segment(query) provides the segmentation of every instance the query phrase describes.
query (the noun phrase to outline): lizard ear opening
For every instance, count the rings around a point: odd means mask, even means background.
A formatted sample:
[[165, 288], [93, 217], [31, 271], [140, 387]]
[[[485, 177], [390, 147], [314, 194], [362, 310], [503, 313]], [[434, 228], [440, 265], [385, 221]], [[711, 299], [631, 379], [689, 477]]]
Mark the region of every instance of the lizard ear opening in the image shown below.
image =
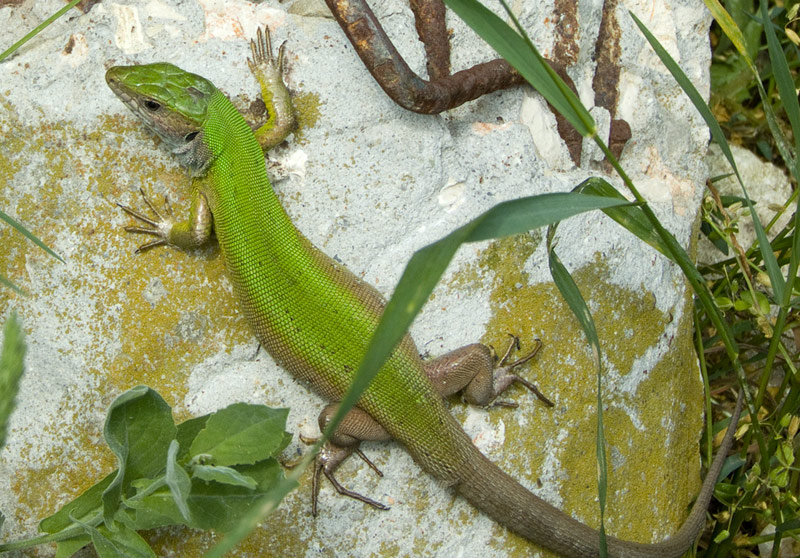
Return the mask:
[[189, 133], [184, 136], [184, 140], [187, 144], [188, 143], [194, 140], [197, 136], [199, 132], [195, 131]]

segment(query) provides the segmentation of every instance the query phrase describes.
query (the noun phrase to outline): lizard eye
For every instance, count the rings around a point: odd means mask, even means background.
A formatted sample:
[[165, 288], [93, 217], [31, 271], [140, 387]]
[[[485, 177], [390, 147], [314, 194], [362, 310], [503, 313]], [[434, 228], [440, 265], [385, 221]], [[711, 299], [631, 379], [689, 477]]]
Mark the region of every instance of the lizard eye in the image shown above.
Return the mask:
[[198, 133], [199, 132], [190, 132], [184, 136], [184, 140], [187, 144], [188, 143], [194, 140]]
[[161, 104], [151, 99], [146, 99], [143, 103], [144, 105], [149, 111], [154, 112], [160, 109], [161, 108]]

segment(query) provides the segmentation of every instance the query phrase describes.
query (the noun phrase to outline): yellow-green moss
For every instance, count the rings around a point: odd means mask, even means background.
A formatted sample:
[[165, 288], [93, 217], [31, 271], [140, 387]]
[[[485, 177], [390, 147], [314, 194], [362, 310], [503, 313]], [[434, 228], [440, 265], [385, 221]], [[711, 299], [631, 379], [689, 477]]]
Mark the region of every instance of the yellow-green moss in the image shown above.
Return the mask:
[[[60, 406], [64, 422], [44, 428], [40, 438], [54, 443], [41, 458], [27, 460], [31, 467], [15, 470], [12, 485], [20, 504], [16, 519], [42, 518], [101, 478], [115, 463], [99, 440], [98, 424], [86, 417], [102, 415], [113, 397], [133, 385], [147, 384], [161, 392], [182, 420], [188, 372], [207, 357], [252, 338], [223, 279], [223, 265], [215, 249], [190, 254], [162, 248], [136, 256], [132, 251], [143, 240], [124, 233], [115, 200], [142, 206], [135, 192], [140, 185], [158, 196], [167, 191], [178, 215], [187, 209], [189, 188], [187, 173], [158, 154], [130, 155], [128, 145], [154, 146], [154, 139], [130, 118], [103, 117], [93, 129], [77, 130], [63, 123], [32, 127], [19, 121], [10, 102], [0, 97], [5, 113], [0, 125], [6, 143], [0, 157], [0, 208], [10, 208], [48, 244], [54, 245], [62, 234], [80, 237], [80, 246], [67, 257], [72, 274], [64, 281], [71, 292], [83, 292], [100, 309], [118, 308], [118, 312], [87, 323], [72, 322], [86, 339], [83, 350], [94, 393], [67, 396]], [[595, 518], [594, 415], [583, 410], [594, 406], [595, 375], [581, 331], [552, 284], [530, 286], [523, 266], [542, 240], [539, 232], [492, 242], [474, 265], [466, 266], [448, 286], [465, 290], [492, 276], [494, 313], [483, 341], [504, 347], [509, 331], [519, 335], [526, 346], [538, 335], [546, 342], [539, 358], [523, 373], [537, 381], [544, 393], [559, 393], [558, 401], [571, 401], [550, 412], [519, 391], [513, 395], [522, 405], [537, 405], [537, 424], [518, 424], [511, 409], [494, 410], [490, 418], [506, 422], [505, 461], [530, 474], [524, 479], [535, 484], [545, 455], [536, 447], [559, 434], [557, 428], [569, 429], [569, 442], [557, 448], [566, 479], [561, 486], [563, 506], [591, 523]], [[674, 351], [650, 372], [634, 395], [620, 394], [607, 398], [606, 425], [611, 452], [609, 521], [612, 533], [634, 538], [660, 524], [673, 526], [682, 519], [684, 505], [697, 488], [697, 461], [684, 458], [695, 453], [700, 399], [684, 394], [700, 392], [689, 339], [674, 340]], [[607, 270], [600, 260], [573, 274], [587, 299], [592, 301], [601, 341], [612, 373], [628, 375], [632, 363], [656, 343], [670, 317], [660, 312], [646, 289], [634, 292], [607, 283]], [[44, 254], [7, 227], [0, 227], [0, 272], [32, 292], [29, 300], [0, 289], [0, 304], [15, 304], [30, 328], [51, 319], [29, 301], [58, 296], [66, 286], [49, 280], [48, 275], [63, 271], [62, 264]], [[243, 553], [303, 553], [303, 543], [290, 512], [279, 511], [241, 547]], [[211, 544], [214, 534], [172, 529], [149, 534], [159, 556], [179, 543], [200, 553]], [[319, 115], [320, 101], [312, 94], [296, 99], [302, 127], [314, 126]], [[681, 438], [666, 445], [674, 454], [664, 457], [656, 432], [661, 432], [663, 416], [672, 422], [666, 430]], [[667, 462], [685, 468], [673, 477], [695, 479], [678, 486], [663, 486]], [[24, 183], [19, 177], [33, 159], [41, 177], [39, 184]], [[122, 331], [117, 348], [107, 347], [109, 331], [118, 325]], [[509, 545], [521, 555], [527, 554], [528, 543], [511, 536]], [[641, 430], [623, 413], [624, 405], [637, 409]], [[34, 267], [43, 280], [31, 285], [26, 271]], [[23, 456], [41, 455], [42, 449], [23, 448]], [[156, 284], [164, 296], [146, 297]], [[654, 517], [657, 509], [670, 509], [667, 517]], [[70, 311], [59, 305], [51, 310], [56, 314]], [[624, 524], [614, 523], [617, 514], [624, 514]], [[389, 543], [384, 548], [390, 555], [397, 550]], [[61, 179], [70, 176], [69, 193]], [[428, 548], [418, 539], [420, 553]], [[452, 520], [464, 521], [464, 511]], [[665, 488], [651, 495], [652, 486]], [[426, 506], [423, 493], [417, 505]], [[629, 493], [615, 493], [623, 485]], [[506, 531], [496, 525], [498, 536]]]
[[298, 144], [302, 145], [305, 143], [304, 132], [309, 129], [313, 128], [317, 123], [321, 115], [321, 109], [322, 103], [317, 93], [307, 92], [294, 95], [292, 99], [297, 117], [297, 128], [295, 131], [295, 139]]
[[[153, 146], [155, 140], [130, 118], [102, 117], [93, 129], [79, 130], [64, 122], [38, 126], [21, 123], [8, 102], [0, 101], [7, 110], [0, 125], [5, 141], [0, 156], [0, 208], [8, 210], [53, 248], [61, 237], [78, 237], [78, 246], [61, 263], [48, 256], [9, 227], [0, 225], [0, 272], [30, 292], [30, 297], [19, 297], [7, 289], [0, 289], [0, 305], [13, 305], [21, 315], [28, 332], [57, 323], [61, 334], [79, 339], [81, 344], [61, 352], [64, 358], [86, 363], [70, 372], [87, 375], [73, 380], [82, 387], [76, 395], [68, 390], [59, 405], [59, 422], [42, 426], [25, 445], [12, 441], [26, 466], [16, 468], [10, 485], [19, 503], [15, 516], [22, 522], [40, 520], [102, 478], [116, 463], [101, 440], [102, 417], [109, 403], [125, 389], [144, 383], [159, 391], [173, 407], [177, 421], [188, 417], [183, 403], [188, 390], [186, 382], [192, 367], [222, 350], [253, 339], [222, 276], [225, 269], [215, 247], [194, 254], [163, 248], [135, 256], [134, 249], [147, 238], [125, 233], [121, 225], [129, 221], [112, 202], [119, 200], [141, 208], [137, 187], [144, 186], [159, 206], [166, 191], [178, 216], [187, 210], [191, 182], [186, 172], [153, 150], [153, 157], [130, 153], [127, 145]], [[72, 295], [91, 306], [93, 319], [81, 321], [76, 315], [83, 310], [61, 300]], [[164, 296], [144, 297], [155, 282]], [[185, 529], [179, 537], [195, 541], [195, 534]], [[119, 332], [117, 346], [108, 346], [115, 332]], [[274, 534], [250, 538], [275, 540]], [[33, 270], [39, 280], [32, 282], [28, 270]], [[210, 541], [213, 535], [203, 534], [200, 541]]]
[[[598, 522], [595, 449], [596, 425], [596, 373], [585, 338], [577, 322], [553, 283], [529, 285], [524, 265], [542, 238], [535, 233], [493, 241], [480, 255], [476, 264], [464, 266], [448, 286], [463, 289], [491, 278], [493, 311], [483, 341], [498, 347], [506, 347], [509, 332], [520, 336], [524, 351], [534, 337], [541, 337], [545, 345], [524, 375], [535, 381], [544, 394], [557, 394], [556, 407], [549, 411], [520, 389], [511, 395], [521, 406], [536, 405], [534, 423], [514, 420], [514, 410], [493, 410], [489, 420], [505, 423], [504, 461], [519, 471], [528, 471], [527, 480], [536, 485], [545, 460], [544, 443], [557, 443], [558, 476], [565, 475], [559, 487], [563, 507], [593, 526]], [[609, 502], [606, 515], [608, 532], [625, 538], [648, 542], [649, 532], [673, 532], [684, 518], [686, 508], [699, 488], [699, 459], [686, 459], [697, 454], [697, 436], [701, 426], [702, 394], [690, 333], [689, 313], [685, 311], [679, 337], [665, 339], [672, 350], [652, 369], [645, 372], [635, 393], [605, 393], [605, 432], [609, 450]], [[654, 295], [644, 287], [635, 291], [608, 283], [608, 271], [598, 254], [594, 263], [572, 273], [574, 278], [593, 310], [608, 373], [622, 378], [629, 374], [635, 362], [659, 342], [671, 317], [656, 308]], [[510, 534], [511, 555], [528, 555], [529, 542]], [[625, 413], [631, 408], [640, 427]], [[567, 441], [555, 442], [561, 434]]]

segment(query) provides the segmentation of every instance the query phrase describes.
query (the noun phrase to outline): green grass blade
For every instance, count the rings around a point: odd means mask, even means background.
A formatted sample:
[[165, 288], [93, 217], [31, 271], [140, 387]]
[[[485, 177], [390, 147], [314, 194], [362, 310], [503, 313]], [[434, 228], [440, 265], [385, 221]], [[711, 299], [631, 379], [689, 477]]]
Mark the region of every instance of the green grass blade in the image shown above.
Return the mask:
[[2, 211], [0, 209], [0, 220], [4, 221], [46, 252], [63, 263], [65, 262], [61, 257], [52, 250], [20, 223]]
[[[782, 105], [790, 122], [795, 140], [795, 155], [800, 151], [800, 108], [794, 83], [788, 67], [788, 63], [772, 26], [767, 10], [766, 3], [761, 0], [760, 9], [768, 45], [770, 59], [780, 95]], [[793, 235], [792, 249], [787, 277], [790, 283], [790, 288], [783, 291], [779, 294], [777, 288], [775, 292], [783, 307], [787, 306], [795, 284], [798, 267], [800, 263], [800, 256], [797, 252], [800, 248], [800, 236], [798, 232], [800, 225], [800, 198], [799, 196], [794, 217], [795, 231]], [[795, 164], [790, 169], [796, 181], [800, 178], [800, 169], [795, 158]], [[768, 270], [770, 265], [765, 260]], [[769, 280], [773, 280], [771, 272]], [[754, 224], [756, 219], [753, 214]]]
[[675, 61], [634, 13], [629, 11], [630, 15], [655, 52], [690, 99], [709, 127], [714, 141], [718, 143], [722, 151], [740, 182], [739, 172], [727, 141], [721, 128], [701, 95]]
[[715, 141], [719, 146], [732, 168], [742, 189], [750, 211], [759, 243], [760, 251], [777, 300], [784, 300], [785, 282], [769, 241], [756, 213], [740, 175], [728, 143], [721, 128], [703, 98], [675, 61], [660, 44], [639, 19], [633, 13], [629, 12], [634, 21], [661, 60], [690, 99], [708, 126]]
[[516, 234], [551, 224], [586, 211], [621, 205], [622, 201], [579, 194], [556, 193], [539, 195], [501, 203], [442, 239], [417, 251], [410, 259], [372, 337], [368, 348], [349, 391], [342, 400], [338, 410], [326, 429], [326, 434], [333, 432], [344, 414], [352, 407], [408, 329], [416, 315], [425, 303], [458, 248], [461, 244]]
[[752, 71], [757, 74], [756, 68], [746, 46], [747, 42], [741, 30], [732, 17], [719, 2], [719, 0], [703, 0], [706, 6], [725, 34], [731, 41], [734, 46]]
[[[761, 107], [764, 111], [764, 115], [779, 152], [788, 167], [793, 168], [796, 163], [796, 158], [783, 130], [779, 125], [773, 109], [769, 96], [764, 88], [757, 68], [754, 64], [747, 45], [748, 43], [741, 29], [733, 18], [717, 0], [704, 0], [713, 17], [747, 64], [755, 79], [755, 83], [762, 101]], [[752, 15], [746, 14], [747, 19], [752, 22]], [[760, 27], [763, 29], [763, 21]]]
[[600, 344], [595, 324], [588, 307], [579, 289], [553, 248], [552, 243], [555, 225], [548, 232], [548, 256], [549, 266], [554, 282], [562, 296], [578, 320], [591, 347], [597, 373], [597, 421], [596, 456], [598, 467], [598, 499], [600, 515], [599, 531], [600, 535], [600, 557], [604, 558], [608, 555], [606, 534], [604, 527], [604, 515], [607, 497], [607, 465], [603, 418], [602, 385], [603, 370]]
[[35, 36], [52, 23], [80, 2], [80, 0], [72, 0], [71, 2], [59, 10], [38, 26], [31, 31], [5, 51], [0, 54], [0, 63], [12, 54], [29, 40]]
[[[788, 63], [776, 35], [767, 11], [766, 2], [760, 1], [760, 10], [768, 47], [773, 73], [778, 89], [782, 105], [790, 122], [795, 141], [795, 153], [800, 152], [800, 107], [794, 82], [789, 69]], [[796, 180], [800, 175], [800, 170], [796, 167], [791, 170]]]
[[0, 275], [0, 284], [12, 290], [21, 295], [26, 295], [26, 292], [4, 276]]
[[15, 398], [18, 391], [19, 382], [24, 370], [23, 362], [26, 348], [25, 349], [24, 336], [19, 321], [15, 314], [11, 313], [4, 327], [2, 353], [0, 353], [0, 449], [4, 445], [9, 418], [14, 407]]
[[593, 119], [577, 97], [542, 57], [526, 35], [520, 35], [500, 18], [476, 0], [445, 0], [446, 4], [508, 62], [560, 113], [584, 136], [595, 135], [595, 125]]

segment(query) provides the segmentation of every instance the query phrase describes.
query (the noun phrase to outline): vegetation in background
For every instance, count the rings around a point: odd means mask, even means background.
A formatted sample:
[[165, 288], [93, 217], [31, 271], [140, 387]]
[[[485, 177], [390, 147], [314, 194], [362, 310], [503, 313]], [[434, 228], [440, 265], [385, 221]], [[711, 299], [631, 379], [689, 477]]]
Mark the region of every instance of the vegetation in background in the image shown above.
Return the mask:
[[[602, 207], [624, 227], [657, 248], [681, 268], [695, 292], [698, 350], [709, 390], [709, 408], [720, 418], [731, 408], [735, 391], [745, 388], [749, 416], [740, 423], [740, 450], [729, 458], [706, 536], [701, 539], [700, 555], [712, 557], [757, 555], [755, 544], [796, 537], [800, 531], [797, 496], [800, 482], [797, 466], [800, 395], [796, 365], [800, 331], [795, 284], [800, 253], [796, 194], [783, 207], [796, 215], [782, 231], [770, 231], [771, 223], [761, 227], [744, 186], [740, 200], [713, 198], [704, 207], [705, 230], [731, 258], [699, 270], [668, 231], [664, 229], [614, 157], [596, 136], [594, 123], [577, 99], [544, 62], [509, 12], [517, 32], [474, 0], [447, 0], [447, 4], [523, 74], [585, 136], [593, 138], [604, 151], [636, 204], [608, 209], [622, 197], [609, 183], [596, 177], [589, 185], [594, 196], [568, 195], [537, 196], [498, 206], [412, 257], [377, 330], [353, 388], [340, 409], [339, 417], [351, 406], [426, 300], [459, 243], [506, 235], [549, 224], [585, 208]], [[212, 427], [211, 417], [201, 417], [175, 427], [164, 401], [148, 388], [135, 388], [113, 403], [106, 426], [106, 440], [119, 459], [119, 469], [40, 525], [47, 537], [67, 533], [58, 556], [66, 557], [90, 540], [101, 556], [149, 556], [134, 529], [176, 523], [231, 532], [208, 556], [221, 556], [243, 538], [296, 484], [302, 465], [284, 478], [276, 471], [263, 478], [248, 468], [269, 460], [284, 444], [283, 426], [273, 421], [271, 453], [257, 456], [260, 461], [221, 458], [216, 449], [196, 449], [201, 433]], [[800, 174], [800, 109], [797, 102], [797, 8], [791, 3], [776, 5], [751, 0], [705, 1], [717, 24], [712, 33], [715, 50], [712, 72], [712, 99], [709, 107], [674, 62], [637, 19], [641, 31], [700, 111], [741, 184], [727, 141], [737, 142], [786, 167], [795, 188]], [[199, 485], [216, 485], [253, 496], [235, 513], [201, 521], [192, 503]], [[553, 275], [599, 354], [585, 301], [551, 250]], [[733, 201], [751, 209], [758, 237], [752, 246], [739, 247], [737, 223], [725, 209]], [[601, 392], [598, 388], [598, 483], [601, 505], [605, 494]], [[153, 421], [164, 423], [168, 436], [146, 427]], [[145, 444], [148, 452], [131, 452], [131, 443]], [[602, 371], [597, 360], [598, 387], [602, 386]], [[132, 415], [118, 411], [129, 406], [138, 410]], [[777, 558], [778, 545], [766, 552]], [[132, 432], [145, 436], [135, 443]], [[770, 242], [767, 232], [778, 233]], [[716, 428], [726, 428], [724, 418]]]
[[[798, 239], [797, 226], [798, 140], [800, 136], [800, 113], [797, 102], [798, 74], [798, 3], [731, 0], [719, 3], [706, 0], [716, 21], [712, 28], [711, 107], [727, 138], [785, 169], [793, 192], [765, 227], [773, 240], [758, 239], [750, 246], [739, 245], [739, 221], [734, 206], [743, 202], [742, 198], [718, 196], [712, 182], [703, 208], [704, 230], [726, 258], [719, 263], [700, 268], [738, 342], [752, 394], [751, 419], [740, 425], [741, 451], [730, 459], [732, 475], [716, 488], [719, 501], [703, 555], [709, 557], [759, 555], [756, 545], [786, 539], [782, 556], [798, 556], [800, 474], [797, 467], [800, 396], [797, 371], [800, 336], [796, 287]], [[721, 348], [717, 331], [698, 307], [696, 320], [702, 365], [707, 371], [713, 395], [732, 382], [731, 365]], [[763, 255], [765, 243], [787, 279], [776, 284], [766, 273]], [[773, 226], [784, 212], [794, 215], [780, 231]], [[761, 550], [760, 556], [778, 556], [778, 545]]]

